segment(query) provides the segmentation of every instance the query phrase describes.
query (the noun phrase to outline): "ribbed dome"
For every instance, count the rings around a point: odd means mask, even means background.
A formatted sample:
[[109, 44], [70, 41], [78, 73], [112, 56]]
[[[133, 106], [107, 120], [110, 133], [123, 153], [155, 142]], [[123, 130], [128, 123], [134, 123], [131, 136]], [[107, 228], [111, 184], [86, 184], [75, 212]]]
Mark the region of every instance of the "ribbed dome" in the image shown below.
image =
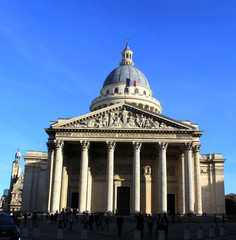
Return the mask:
[[115, 69], [109, 74], [104, 83], [103, 86], [104, 87], [111, 84], [118, 83], [126, 83], [126, 79], [136, 80], [136, 83], [139, 84], [143, 85], [149, 88], [150, 88], [149, 85], [148, 81], [144, 74], [139, 70], [133, 66], [131, 65], [121, 65], [121, 66]]

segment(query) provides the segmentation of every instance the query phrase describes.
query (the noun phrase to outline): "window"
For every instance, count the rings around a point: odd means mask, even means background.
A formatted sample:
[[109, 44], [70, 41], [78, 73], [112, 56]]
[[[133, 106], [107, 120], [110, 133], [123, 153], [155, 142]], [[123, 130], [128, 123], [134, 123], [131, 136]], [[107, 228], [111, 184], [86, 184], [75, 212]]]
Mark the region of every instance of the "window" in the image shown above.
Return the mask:
[[128, 93], [129, 92], [127, 86], [124, 90], [125, 93]]
[[146, 91], [143, 91], [143, 94], [146, 95]]
[[114, 93], [118, 93], [118, 88], [115, 88], [114, 91]]
[[127, 52], [126, 54], [126, 58], [129, 58], [129, 54]]
[[109, 90], [108, 91], [107, 89], [106, 94], [109, 94]]
[[137, 93], [139, 92], [137, 88], [136, 87], [134, 92]]

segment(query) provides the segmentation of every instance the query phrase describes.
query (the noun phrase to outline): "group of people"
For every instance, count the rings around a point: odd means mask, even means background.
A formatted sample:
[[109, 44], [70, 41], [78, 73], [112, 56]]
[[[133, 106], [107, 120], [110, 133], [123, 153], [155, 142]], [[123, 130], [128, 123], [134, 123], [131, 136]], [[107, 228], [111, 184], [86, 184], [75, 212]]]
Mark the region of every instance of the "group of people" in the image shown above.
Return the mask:
[[167, 239], [169, 222], [167, 215], [168, 214], [157, 214], [156, 216], [154, 215], [148, 215], [145, 219], [144, 216], [141, 212], [137, 215], [136, 216], [137, 220], [136, 229], [140, 231], [141, 239], [143, 239], [143, 238], [144, 225], [145, 221], [148, 227], [148, 234], [147, 239], [152, 239], [153, 229], [155, 222], [156, 224], [156, 234], [157, 238], [163, 231], [164, 236], [165, 234], [165, 239]]

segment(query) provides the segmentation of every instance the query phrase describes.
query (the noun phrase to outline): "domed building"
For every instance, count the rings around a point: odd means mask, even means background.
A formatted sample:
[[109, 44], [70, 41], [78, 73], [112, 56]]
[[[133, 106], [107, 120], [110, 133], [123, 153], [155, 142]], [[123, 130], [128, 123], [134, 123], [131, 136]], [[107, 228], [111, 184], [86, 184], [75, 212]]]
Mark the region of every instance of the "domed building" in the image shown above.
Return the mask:
[[81, 212], [87, 211], [92, 212], [116, 212], [124, 214], [133, 214], [141, 211], [148, 214], [160, 212], [167, 212], [185, 214], [194, 212], [199, 214], [203, 212], [220, 214], [225, 213], [224, 195], [224, 160], [221, 154], [200, 154], [200, 138], [203, 132], [198, 129], [198, 125], [187, 121], [180, 121], [162, 115], [162, 108], [160, 102], [152, 96], [152, 92], [148, 80], [142, 72], [134, 66], [133, 54], [127, 43], [125, 48], [122, 52], [122, 59], [119, 66], [108, 75], [104, 82], [99, 96], [93, 100], [90, 106], [90, 113], [70, 119], [62, 118], [52, 122], [49, 128], [45, 129], [49, 137], [47, 142], [48, 152], [27, 151], [25, 158], [25, 180], [23, 192], [23, 204], [22, 209], [26, 211], [46, 211], [55, 212], [67, 207], [77, 209]]

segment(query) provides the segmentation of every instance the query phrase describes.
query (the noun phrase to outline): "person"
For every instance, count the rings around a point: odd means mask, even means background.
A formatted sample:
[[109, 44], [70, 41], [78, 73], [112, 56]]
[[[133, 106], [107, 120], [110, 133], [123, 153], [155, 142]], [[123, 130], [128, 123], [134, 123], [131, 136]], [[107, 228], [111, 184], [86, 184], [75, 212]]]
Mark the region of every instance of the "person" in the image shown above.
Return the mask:
[[165, 239], [167, 239], [168, 232], [168, 228], [169, 222], [166, 214], [165, 212], [161, 218], [160, 223], [160, 228], [164, 230], [165, 234]]
[[38, 216], [36, 210], [35, 210], [32, 216], [33, 225], [33, 229], [35, 226], [37, 228], [38, 227], [37, 222]]
[[89, 218], [89, 225], [91, 232], [93, 229], [94, 216], [92, 213]]
[[58, 228], [62, 228], [63, 218], [63, 214], [61, 211], [58, 217]]
[[63, 228], [65, 229], [67, 225], [67, 218], [68, 220], [67, 212], [64, 212], [63, 215], [63, 226], [64, 224]]
[[175, 213], [173, 213], [171, 214], [172, 218], [172, 223], [175, 223]]
[[102, 225], [103, 219], [103, 214], [101, 213], [99, 213], [98, 218], [97, 230], [98, 230], [100, 226], [101, 228], [102, 229], [103, 229]]
[[141, 237], [141, 239], [143, 239], [143, 235], [144, 223], [144, 219], [142, 213], [140, 212], [137, 216], [137, 223], [136, 228], [140, 231]]
[[148, 234], [147, 239], [150, 239], [148, 238], [152, 239], [153, 224], [154, 224], [153, 218], [149, 213], [147, 220], [148, 230]]
[[161, 215], [159, 212], [157, 214], [156, 221], [157, 225], [156, 228], [156, 239], [158, 237], [160, 224]]
[[181, 223], [180, 219], [180, 215], [178, 211], [177, 216], [177, 223]]
[[24, 217], [24, 224], [25, 228], [27, 224], [27, 216], [28, 218], [27, 212], [25, 212]]
[[88, 225], [88, 213], [87, 213], [83, 215], [83, 220], [82, 221], [84, 225], [84, 229], [87, 229]]
[[116, 220], [117, 224], [118, 236], [121, 237], [123, 222], [124, 224], [124, 217], [123, 217], [119, 215]]
[[109, 230], [109, 215], [107, 214], [104, 219], [104, 225], [103, 229]]
[[70, 225], [68, 230], [71, 231], [72, 231], [72, 227], [75, 220], [75, 218], [73, 214], [73, 212], [70, 212], [68, 219], [69, 223], [69, 225]]
[[98, 228], [98, 224], [99, 212], [96, 212], [95, 215], [95, 220], [96, 228]]

